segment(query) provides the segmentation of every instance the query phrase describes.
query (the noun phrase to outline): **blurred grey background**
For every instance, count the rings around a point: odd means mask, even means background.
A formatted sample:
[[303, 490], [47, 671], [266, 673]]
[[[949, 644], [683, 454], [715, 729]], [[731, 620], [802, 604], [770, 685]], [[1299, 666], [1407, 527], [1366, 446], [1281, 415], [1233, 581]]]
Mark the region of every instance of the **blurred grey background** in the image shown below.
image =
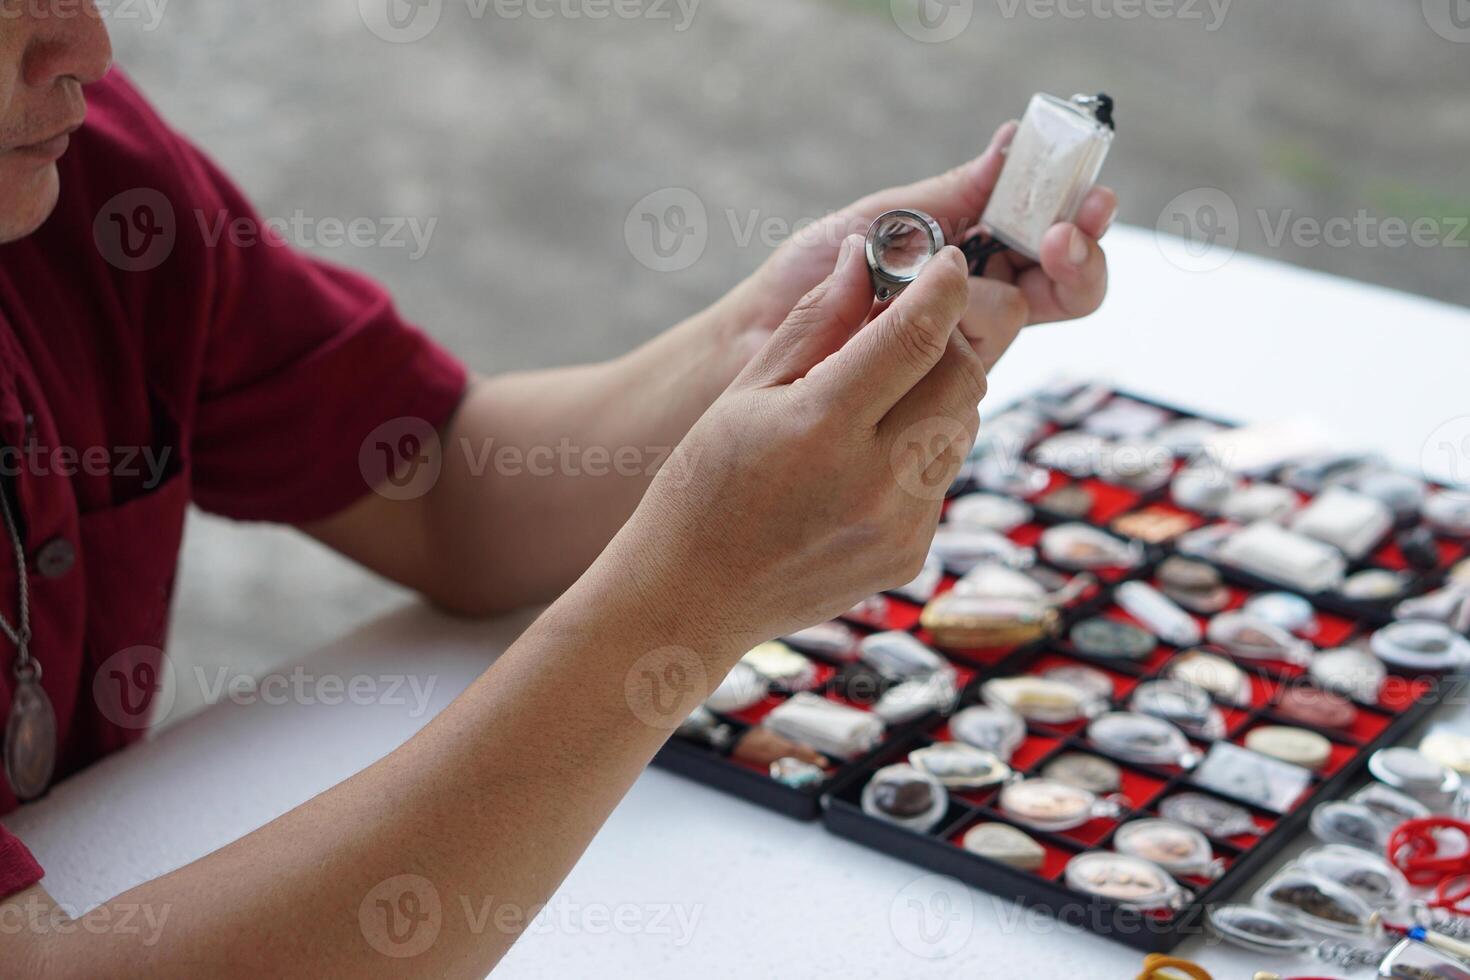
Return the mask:
[[[872, 189], [941, 171], [979, 152], [998, 123], [1020, 114], [1032, 92], [1107, 91], [1117, 97], [1119, 134], [1103, 178], [1120, 191], [1121, 221], [1180, 232], [1170, 202], [1201, 187], [1222, 189], [1238, 209], [1240, 247], [1278, 260], [1469, 304], [1470, 1], [1447, 0], [782, 0], [258, 0], [248, 3], [116, 0], [107, 6], [119, 58], [169, 119], [219, 160], [270, 217], [370, 221], [385, 234], [398, 218], [429, 232], [422, 255], [414, 245], [331, 246], [309, 232], [300, 244], [384, 279], [409, 315], [483, 373], [593, 359], [619, 354], [711, 301], [753, 267], [789, 229]], [[287, 530], [239, 526], [195, 514], [189, 528], [171, 646], [183, 663], [253, 674], [293, 658], [406, 597]], [[639, 199], [666, 188], [688, 188], [705, 207], [707, 246], [697, 262], [673, 273], [650, 270], [625, 240], [625, 223]], [[1368, 221], [1343, 244], [1276, 238], [1281, 221]], [[1387, 217], [1420, 222], [1433, 243], [1392, 245], [1372, 232]], [[170, 722], [199, 706], [201, 696], [184, 684]], [[268, 658], [240, 663], [239, 648], [269, 650]], [[1331, 346], [1332, 323], [1311, 324]]]

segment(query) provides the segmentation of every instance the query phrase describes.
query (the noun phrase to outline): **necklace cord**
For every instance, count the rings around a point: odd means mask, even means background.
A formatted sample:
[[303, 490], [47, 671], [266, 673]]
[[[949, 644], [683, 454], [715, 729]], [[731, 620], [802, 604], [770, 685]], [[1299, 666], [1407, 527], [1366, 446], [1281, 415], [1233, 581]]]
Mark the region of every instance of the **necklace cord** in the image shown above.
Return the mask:
[[4, 615], [0, 613], [0, 631], [16, 645], [18, 654], [14, 670], [16, 677], [39, 680], [41, 675], [41, 665], [32, 659], [29, 649], [31, 633], [28, 577], [24, 547], [7, 487], [0, 487], [0, 508], [12, 545], [17, 573], [18, 609], [19, 626], [13, 625]]
[[1459, 831], [1470, 843], [1470, 822], [1447, 817], [1429, 817], [1406, 820], [1393, 830], [1386, 848], [1387, 861], [1403, 873], [1411, 884], [1422, 887], [1435, 886], [1435, 895], [1427, 904], [1434, 907], [1467, 913], [1460, 903], [1470, 896], [1470, 849], [1450, 856], [1440, 856], [1441, 846], [1435, 832], [1447, 830]]

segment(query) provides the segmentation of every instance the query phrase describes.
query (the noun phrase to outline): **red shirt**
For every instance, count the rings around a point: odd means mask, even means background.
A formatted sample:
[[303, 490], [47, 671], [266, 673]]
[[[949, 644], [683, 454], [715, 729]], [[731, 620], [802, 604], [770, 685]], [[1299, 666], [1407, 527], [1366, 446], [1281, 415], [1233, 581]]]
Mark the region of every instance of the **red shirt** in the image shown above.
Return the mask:
[[[58, 208], [37, 233], [0, 248], [0, 448], [0, 473], [14, 481], [31, 585], [32, 650], [58, 718], [57, 780], [142, 737], [166, 630], [185, 510], [189, 503], [235, 519], [299, 523], [331, 516], [371, 490], [358, 457], [366, 437], [382, 423], [406, 416], [439, 428], [451, 417], [467, 382], [462, 366], [397, 315], [385, 290], [359, 275], [247, 235], [217, 234], [237, 219], [263, 227], [249, 203], [203, 154], [163, 123], [124, 75], [115, 72], [87, 90], [90, 116], [59, 163], [62, 190]], [[0, 897], [36, 883], [42, 871], [20, 842], [0, 828]], [[17, 582], [8, 535], [0, 551], [0, 613], [16, 622]], [[14, 645], [0, 636], [0, 721], [9, 714], [13, 683]], [[0, 775], [0, 815], [18, 805], [6, 780]]]

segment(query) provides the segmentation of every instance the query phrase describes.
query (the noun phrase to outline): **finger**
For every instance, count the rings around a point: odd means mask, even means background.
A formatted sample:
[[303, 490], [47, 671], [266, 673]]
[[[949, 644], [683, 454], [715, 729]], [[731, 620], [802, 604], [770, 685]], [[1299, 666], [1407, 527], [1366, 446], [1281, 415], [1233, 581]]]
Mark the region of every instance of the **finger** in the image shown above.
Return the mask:
[[1018, 287], [995, 280], [972, 277], [969, 281], [969, 303], [960, 324], [960, 331], [980, 357], [986, 371], [990, 370], [1030, 320], [1030, 310], [1023, 293]]
[[1022, 291], [1030, 309], [1030, 322], [1037, 323], [1077, 318], [1094, 312], [1101, 304], [1106, 293], [1108, 277], [1106, 255], [1094, 239], [1073, 224], [1058, 224], [1049, 229], [1042, 241], [1040, 265], [1021, 270], [1015, 282]]
[[1101, 239], [1110, 227], [1116, 215], [1118, 205], [1116, 194], [1110, 187], [1096, 186], [1089, 191], [1078, 208], [1074, 222], [1084, 233], [1095, 239]]
[[811, 377], [833, 398], [851, 405], [853, 411], [875, 424], [941, 360], [968, 301], [967, 270], [962, 253], [948, 245], [929, 260], [919, 274], [888, 308], [857, 333]]
[[880, 432], [892, 440], [895, 447], [924, 477], [948, 475], [947, 487], [972, 446], [979, 427], [978, 405], [986, 393], [986, 373], [981, 360], [964, 338], [953, 334], [939, 363], [889, 412], [880, 425]]
[[882, 212], [901, 208], [921, 210], [935, 218], [950, 243], [961, 242], [963, 233], [977, 224], [993, 191], [1005, 162], [1005, 153], [1019, 125], [1014, 120], [998, 128], [986, 150], [978, 157], [943, 174], [904, 186], [883, 190], [862, 199], [842, 213], [851, 215], [851, 221], [863, 228]]
[[832, 273], [798, 302], [741, 375], [741, 383], [762, 387], [786, 384], [806, 375], [812, 368], [841, 347], [863, 323], [873, 303], [873, 291], [863, 252], [863, 238], [854, 234], [843, 241]]

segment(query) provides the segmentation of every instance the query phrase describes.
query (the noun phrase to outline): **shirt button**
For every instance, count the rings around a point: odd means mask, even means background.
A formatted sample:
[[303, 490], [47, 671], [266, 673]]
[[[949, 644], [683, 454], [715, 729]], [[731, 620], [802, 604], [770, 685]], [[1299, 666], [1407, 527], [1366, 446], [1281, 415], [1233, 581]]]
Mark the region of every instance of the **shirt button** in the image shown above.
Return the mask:
[[36, 566], [41, 575], [51, 580], [65, 575], [72, 567], [76, 558], [74, 546], [65, 537], [56, 537], [45, 543], [38, 552], [36, 558]]

